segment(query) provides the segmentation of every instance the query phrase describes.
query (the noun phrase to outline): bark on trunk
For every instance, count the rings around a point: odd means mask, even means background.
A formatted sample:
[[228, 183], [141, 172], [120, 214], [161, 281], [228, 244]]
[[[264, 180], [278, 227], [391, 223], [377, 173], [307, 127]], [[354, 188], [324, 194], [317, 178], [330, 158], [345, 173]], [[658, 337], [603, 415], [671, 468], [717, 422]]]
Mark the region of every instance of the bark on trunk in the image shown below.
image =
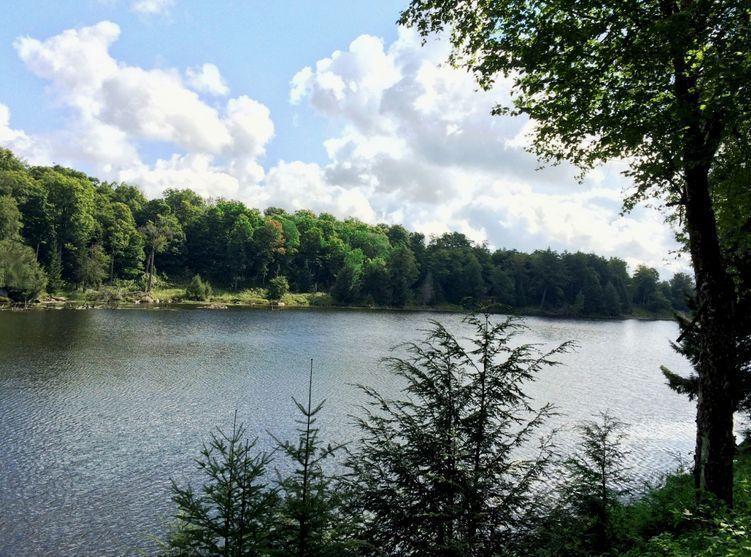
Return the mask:
[[697, 165], [686, 170], [686, 221], [700, 309], [699, 321], [701, 333], [700, 375], [697, 409], [697, 433], [694, 471], [696, 487], [700, 492], [709, 492], [732, 507], [733, 499], [733, 459], [735, 451], [735, 440], [733, 434], [733, 417], [735, 409], [736, 354], [734, 328], [734, 305], [733, 286], [723, 261], [709, 189], [708, 166]]
[[[697, 78], [687, 60], [686, 44], [678, 36], [671, 53], [674, 70], [674, 90], [685, 135], [684, 150], [682, 154], [685, 183], [684, 201], [686, 224], [699, 304], [700, 354], [698, 369], [699, 387], [697, 406], [697, 430], [694, 477], [698, 495], [709, 492], [732, 507], [733, 499], [733, 458], [735, 451], [733, 432], [733, 417], [736, 405], [735, 384], [737, 373], [734, 327], [734, 289], [722, 256], [709, 185], [709, 171], [721, 141], [724, 122], [719, 113], [708, 119], [703, 115]], [[661, 7], [664, 17], [669, 18], [678, 10], [689, 8], [690, 0], [679, 5], [673, 2], [662, 2]], [[698, 28], [704, 28], [707, 22], [700, 19], [694, 21]]]

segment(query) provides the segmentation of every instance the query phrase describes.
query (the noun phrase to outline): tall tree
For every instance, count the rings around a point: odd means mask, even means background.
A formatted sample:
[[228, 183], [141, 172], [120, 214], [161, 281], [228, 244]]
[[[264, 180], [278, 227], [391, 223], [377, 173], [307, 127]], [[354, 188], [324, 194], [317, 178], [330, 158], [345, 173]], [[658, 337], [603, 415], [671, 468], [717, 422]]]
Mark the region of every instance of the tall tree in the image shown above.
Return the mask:
[[155, 269], [155, 255], [165, 250], [169, 244], [174, 238], [182, 233], [179, 223], [172, 215], [158, 215], [155, 222], [150, 220], [141, 228], [141, 232], [144, 238], [145, 243], [149, 251], [146, 267], [147, 279], [146, 292], [151, 292], [153, 281], [153, 276]]
[[484, 0], [476, 3], [459, 0], [413, 0], [400, 20], [426, 34], [447, 29], [454, 48], [452, 59], [475, 74], [481, 86], [489, 88], [500, 74], [511, 78], [513, 107], [497, 107], [496, 113], [526, 113], [536, 122], [532, 148], [542, 159], [573, 162], [585, 171], [604, 161], [627, 158], [635, 188], [625, 207], [654, 196], [667, 202], [682, 215], [697, 287], [702, 354], [697, 410], [697, 442], [695, 461], [697, 486], [732, 504], [734, 439], [733, 435], [734, 387], [739, 370], [735, 329], [735, 292], [718, 237], [716, 215], [711, 192], [710, 176], [722, 155], [751, 121], [751, 40], [749, 6], [746, 0], [659, 0], [608, 2], [572, 0]]

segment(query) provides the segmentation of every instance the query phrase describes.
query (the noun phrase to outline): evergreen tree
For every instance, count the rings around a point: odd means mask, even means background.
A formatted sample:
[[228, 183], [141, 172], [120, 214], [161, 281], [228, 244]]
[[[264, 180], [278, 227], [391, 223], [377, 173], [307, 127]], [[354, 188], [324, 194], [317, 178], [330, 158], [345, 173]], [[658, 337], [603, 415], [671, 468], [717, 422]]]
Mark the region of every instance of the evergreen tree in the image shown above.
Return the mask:
[[333, 297], [337, 302], [344, 303], [354, 303], [359, 299], [361, 290], [362, 262], [362, 253], [358, 250], [347, 254], [341, 268], [337, 274], [331, 293]]
[[277, 491], [268, 487], [265, 480], [270, 458], [266, 453], [254, 453], [256, 441], [245, 440], [245, 427], [238, 423], [236, 412], [229, 435], [220, 429], [212, 434], [208, 445], [204, 445], [200, 458], [196, 460], [197, 469], [206, 477], [206, 482], [198, 493], [189, 485], [184, 488], [172, 482], [173, 500], [177, 506], [176, 524], [165, 545], [164, 555], [234, 557], [252, 557], [270, 555], [276, 531], [274, 514], [278, 503]]
[[389, 275], [389, 270], [385, 261], [381, 258], [376, 258], [366, 261], [363, 271], [362, 286], [362, 293], [364, 297], [370, 297], [375, 304], [386, 306], [391, 304], [391, 293]]
[[405, 245], [399, 245], [392, 252], [389, 262], [389, 281], [391, 289], [391, 300], [393, 305], [399, 307], [405, 306], [411, 297], [411, 290], [412, 286], [418, 277], [419, 273], [414, 255], [411, 249]]
[[624, 447], [626, 425], [606, 412], [598, 415], [597, 419], [585, 422], [577, 428], [580, 435], [580, 441], [574, 454], [564, 461], [565, 479], [556, 490], [556, 501], [533, 538], [534, 554], [543, 555], [564, 555], [572, 557], [587, 557], [593, 555], [609, 555], [620, 542], [616, 528], [622, 508], [622, 500], [630, 491], [630, 480], [626, 463], [628, 452]]
[[93, 245], [87, 249], [83, 249], [78, 255], [75, 277], [79, 285], [83, 287], [99, 287], [109, 274], [110, 262], [110, 256], [107, 255], [102, 247], [98, 245]]
[[599, 314], [603, 311], [604, 305], [604, 296], [598, 275], [593, 269], [587, 268], [584, 274], [584, 278], [581, 292], [583, 296], [583, 305], [581, 310], [582, 314], [590, 316]]
[[62, 289], [64, 285], [62, 277], [62, 265], [61, 252], [55, 239], [53, 237], [51, 248], [50, 260], [47, 268], [48, 282], [48, 286], [52, 292]]
[[608, 282], [603, 293], [603, 306], [604, 310], [609, 316], [614, 317], [621, 315], [621, 304], [618, 292], [612, 282]]
[[323, 408], [325, 401], [312, 405], [313, 360], [311, 360], [306, 406], [292, 398], [302, 418], [298, 420], [298, 439], [294, 443], [275, 439], [280, 450], [292, 466], [291, 473], [285, 477], [279, 476], [278, 484], [282, 500], [279, 512], [280, 548], [283, 555], [295, 555], [299, 557], [342, 557], [353, 552], [355, 545], [349, 538], [347, 523], [340, 514], [341, 494], [336, 488], [336, 478], [327, 474], [325, 469], [326, 461], [332, 458], [342, 445], [324, 445], [319, 437], [319, 429], [316, 425], [317, 416]]
[[512, 318], [493, 325], [486, 316], [466, 318], [475, 331], [468, 347], [436, 321], [423, 342], [404, 345], [408, 358], [391, 357], [385, 360], [390, 370], [407, 384], [402, 399], [390, 400], [371, 388], [361, 387], [368, 398], [365, 415], [357, 421], [363, 437], [348, 459], [355, 507], [363, 519], [363, 534], [373, 555], [492, 555], [512, 553], [538, 518], [541, 482], [553, 457], [550, 439], [542, 435], [535, 457], [518, 461], [513, 451], [528, 445], [554, 410], [548, 404], [534, 410], [522, 388], [542, 368], [556, 363], [550, 357], [567, 349], [568, 344], [542, 355], [529, 345], [512, 347], [512, 339], [522, 326]]

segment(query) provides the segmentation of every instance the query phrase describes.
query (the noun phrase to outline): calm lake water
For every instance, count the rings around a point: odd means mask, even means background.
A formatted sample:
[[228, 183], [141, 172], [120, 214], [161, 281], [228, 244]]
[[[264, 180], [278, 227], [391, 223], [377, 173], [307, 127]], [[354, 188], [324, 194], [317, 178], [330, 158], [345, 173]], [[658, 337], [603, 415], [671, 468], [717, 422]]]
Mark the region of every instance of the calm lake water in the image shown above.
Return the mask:
[[[197, 310], [129, 310], [0, 312], [0, 555], [120, 555], [154, 551], [153, 536], [160, 534], [173, 509], [169, 491], [170, 476], [182, 483], [196, 479], [192, 460], [212, 427], [230, 425], [235, 408], [263, 447], [270, 447], [268, 431], [281, 437], [294, 435], [294, 406], [289, 397], [304, 397], [309, 358], [315, 361], [314, 399], [328, 399], [320, 424], [327, 438], [345, 441], [355, 437], [349, 419], [361, 398], [353, 383], [365, 383], [390, 393], [399, 388], [378, 362], [399, 341], [418, 340], [429, 319], [439, 319], [457, 333], [468, 332], [459, 315], [404, 312]], [[522, 340], [550, 347], [570, 339], [579, 342], [578, 352], [560, 357], [566, 365], [546, 370], [528, 390], [538, 404], [554, 402], [562, 413], [557, 422], [568, 426], [606, 409], [631, 424], [629, 441], [634, 474], [648, 481], [690, 459], [694, 432], [693, 405], [666, 387], [658, 368], [663, 363], [675, 371], [688, 371], [688, 363], [670, 349], [668, 342], [677, 336], [676, 324], [666, 321], [594, 321], [529, 318]], [[573, 434], [563, 432], [560, 442], [569, 447]]]

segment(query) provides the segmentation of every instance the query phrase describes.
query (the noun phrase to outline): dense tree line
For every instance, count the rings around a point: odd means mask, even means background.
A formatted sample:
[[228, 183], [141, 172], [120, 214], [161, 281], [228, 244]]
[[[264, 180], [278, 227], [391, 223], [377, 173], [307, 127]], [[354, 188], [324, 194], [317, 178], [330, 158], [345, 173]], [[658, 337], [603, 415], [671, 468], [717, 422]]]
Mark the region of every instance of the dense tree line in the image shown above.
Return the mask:
[[220, 287], [238, 289], [254, 286], [270, 287], [278, 297], [288, 288], [298, 292], [330, 292], [337, 303], [391, 306], [472, 305], [491, 304], [546, 313], [610, 316], [630, 315], [635, 309], [655, 313], [686, 309], [686, 295], [693, 289], [689, 276], [679, 273], [669, 281], [661, 281], [656, 270], [641, 266], [630, 276], [624, 260], [582, 253], [557, 253], [547, 249], [528, 254], [512, 250], [491, 250], [456, 232], [428, 239], [399, 225], [370, 225], [354, 219], [339, 220], [327, 214], [269, 208], [262, 212], [234, 200], [205, 200], [188, 189], [168, 189], [162, 197], [148, 200], [136, 186], [103, 182], [63, 167], [28, 167], [5, 150], [0, 157], [0, 193], [5, 213], [14, 214], [8, 234], [24, 242], [29, 263], [35, 259], [45, 269], [50, 291], [68, 287], [94, 287], [117, 280], [131, 280], [148, 292], [159, 276], [186, 283], [197, 275]]

